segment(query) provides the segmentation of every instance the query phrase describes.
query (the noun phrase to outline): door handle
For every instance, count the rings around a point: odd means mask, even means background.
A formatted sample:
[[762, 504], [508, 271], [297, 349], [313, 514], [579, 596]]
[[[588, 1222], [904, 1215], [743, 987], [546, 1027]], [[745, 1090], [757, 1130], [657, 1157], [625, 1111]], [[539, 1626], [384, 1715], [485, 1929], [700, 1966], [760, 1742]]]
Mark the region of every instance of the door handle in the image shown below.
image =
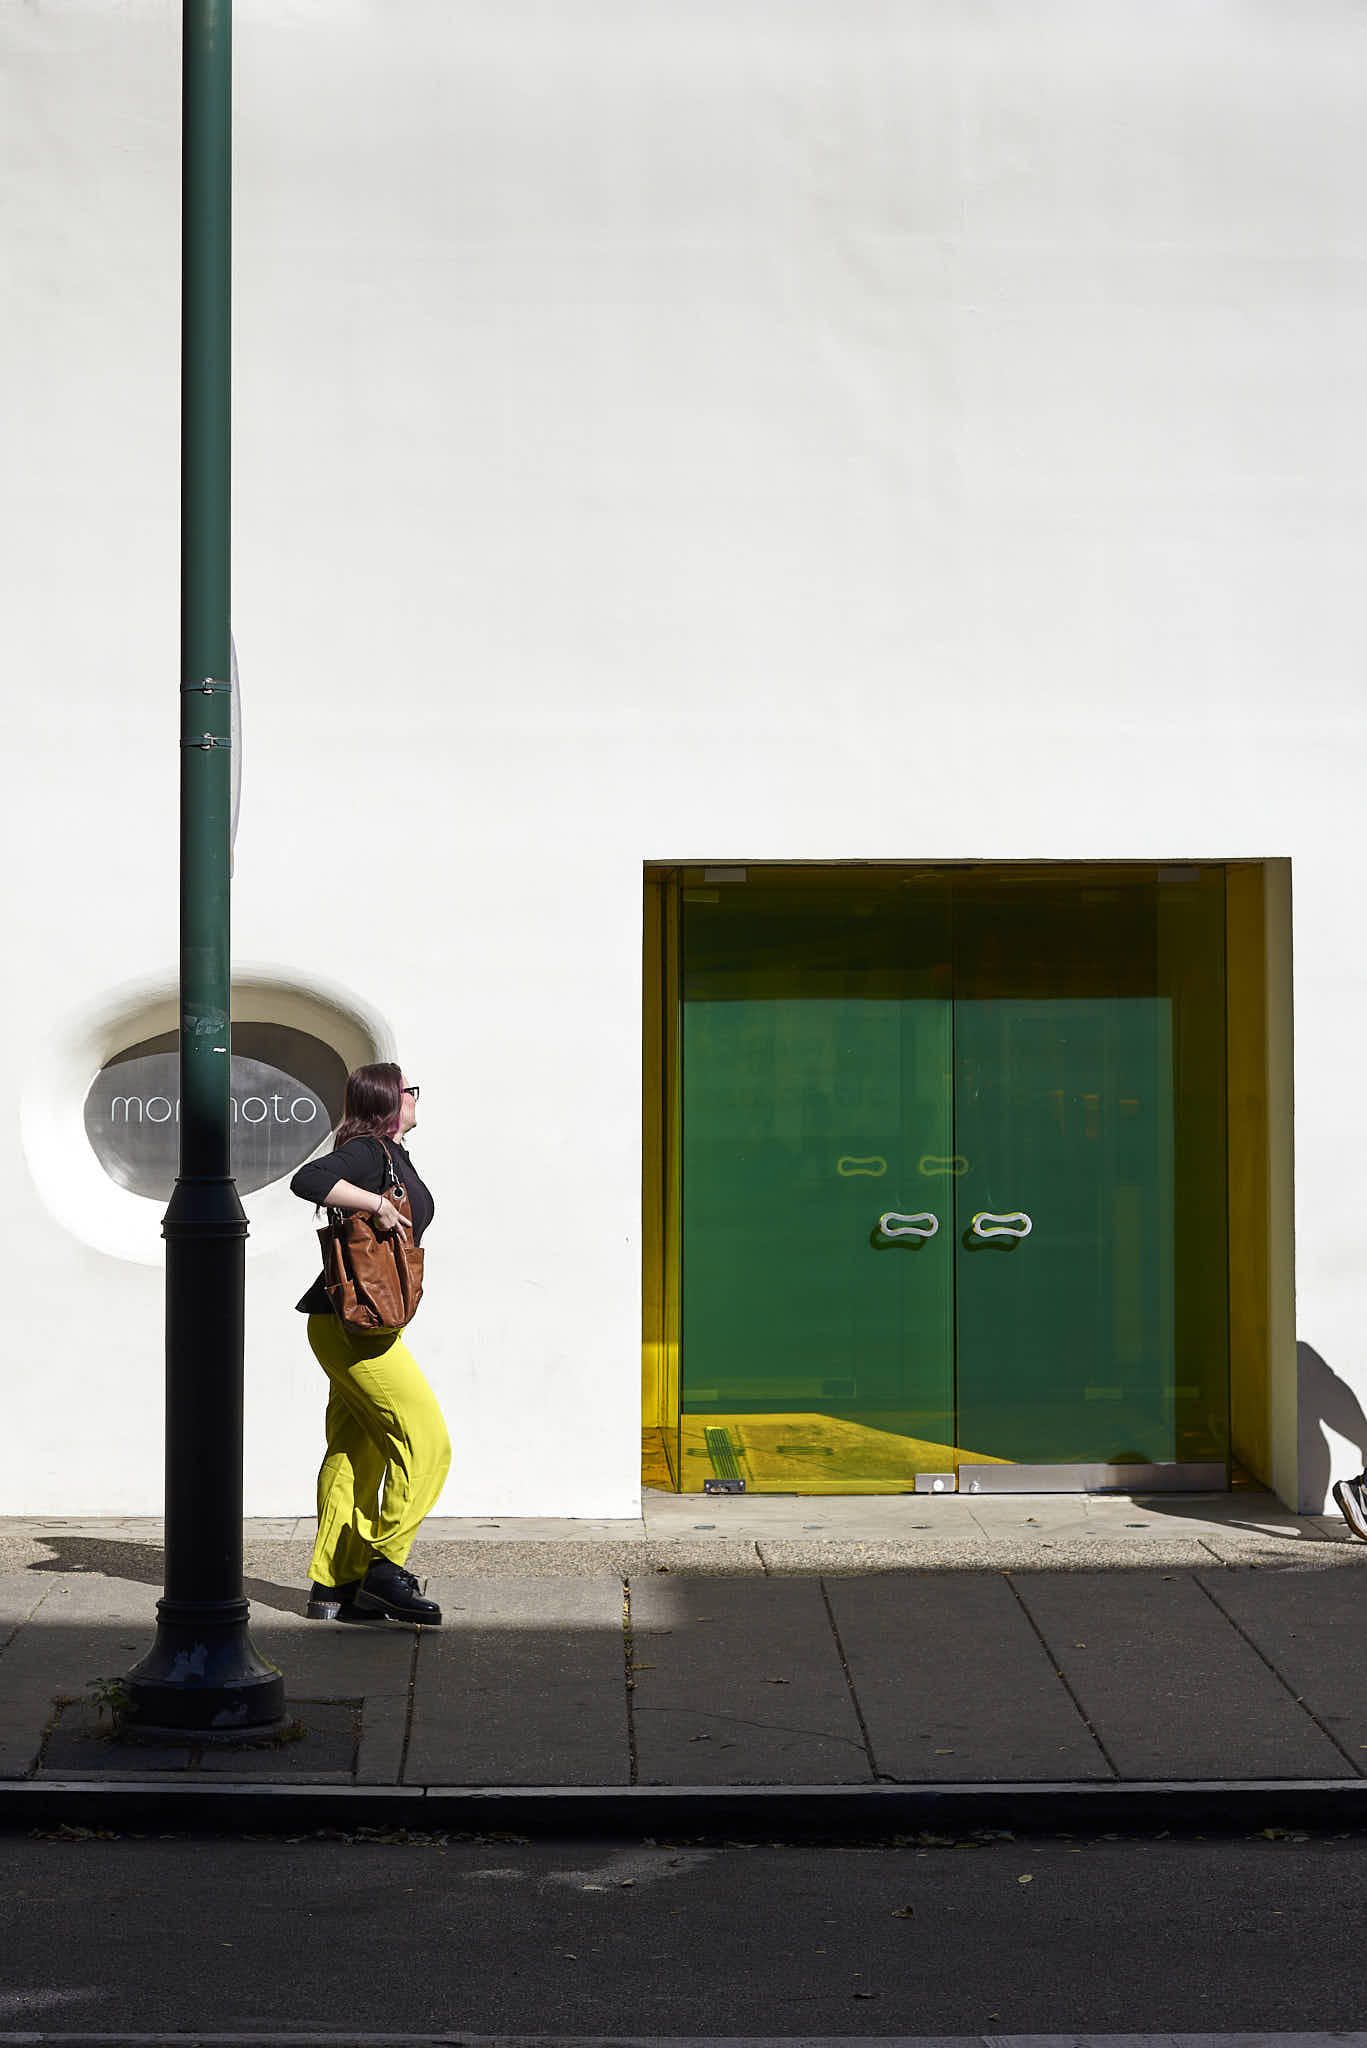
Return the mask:
[[984, 1240], [1007, 1238], [1017, 1240], [1022, 1239], [1031, 1233], [1033, 1226], [1031, 1218], [1023, 1211], [998, 1213], [984, 1211], [973, 1215], [969, 1234]]
[[921, 1212], [905, 1215], [895, 1212], [886, 1212], [879, 1217], [878, 1228], [883, 1236], [889, 1238], [914, 1238], [920, 1240], [927, 1240], [936, 1235], [940, 1227], [938, 1218], [930, 1212]]

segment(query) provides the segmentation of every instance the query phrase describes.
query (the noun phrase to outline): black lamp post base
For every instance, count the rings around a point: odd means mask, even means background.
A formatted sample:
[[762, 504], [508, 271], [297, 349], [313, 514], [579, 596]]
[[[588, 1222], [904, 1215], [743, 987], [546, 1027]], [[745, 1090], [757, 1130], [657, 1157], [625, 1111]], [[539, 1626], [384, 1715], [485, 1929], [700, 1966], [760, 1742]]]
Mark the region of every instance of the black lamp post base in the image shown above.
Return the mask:
[[158, 1602], [158, 1629], [153, 1648], [127, 1675], [129, 1734], [145, 1739], [154, 1731], [183, 1737], [187, 1732], [208, 1740], [250, 1739], [280, 1731], [287, 1723], [284, 1680], [278, 1669], [254, 1649], [247, 1632], [248, 1603], [243, 1599], [220, 1602], [179, 1602], [163, 1599]]

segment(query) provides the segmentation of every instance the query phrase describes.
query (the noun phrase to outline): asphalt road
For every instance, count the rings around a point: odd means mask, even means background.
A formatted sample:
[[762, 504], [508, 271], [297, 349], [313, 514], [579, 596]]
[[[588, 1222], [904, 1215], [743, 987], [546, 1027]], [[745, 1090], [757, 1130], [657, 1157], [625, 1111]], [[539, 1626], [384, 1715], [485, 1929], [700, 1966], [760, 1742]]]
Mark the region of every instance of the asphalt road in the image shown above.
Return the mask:
[[1234, 1839], [1016, 1839], [847, 1847], [586, 1842], [0, 1838], [0, 2035], [17, 2031], [460, 2031], [492, 2034], [772, 2036], [1291, 2031], [1362, 2026], [1367, 1835], [1279, 1835]]

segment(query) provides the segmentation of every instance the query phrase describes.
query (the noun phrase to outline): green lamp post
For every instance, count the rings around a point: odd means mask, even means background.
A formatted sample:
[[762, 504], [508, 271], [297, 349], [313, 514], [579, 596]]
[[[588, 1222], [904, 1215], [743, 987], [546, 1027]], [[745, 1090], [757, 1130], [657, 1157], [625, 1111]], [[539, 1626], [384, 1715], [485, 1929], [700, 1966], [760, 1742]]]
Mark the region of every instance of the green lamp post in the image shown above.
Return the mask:
[[284, 1679], [250, 1644], [242, 1574], [242, 1459], [245, 1247], [248, 1225], [232, 1175], [230, 1152], [230, 882], [232, 797], [230, 671], [231, 15], [231, 0], [183, 0], [180, 867], [180, 1171], [162, 1229], [166, 1242], [166, 1444], [165, 1581], [154, 1646], [128, 1676], [133, 1731], [190, 1731], [210, 1737], [269, 1731], [285, 1718]]

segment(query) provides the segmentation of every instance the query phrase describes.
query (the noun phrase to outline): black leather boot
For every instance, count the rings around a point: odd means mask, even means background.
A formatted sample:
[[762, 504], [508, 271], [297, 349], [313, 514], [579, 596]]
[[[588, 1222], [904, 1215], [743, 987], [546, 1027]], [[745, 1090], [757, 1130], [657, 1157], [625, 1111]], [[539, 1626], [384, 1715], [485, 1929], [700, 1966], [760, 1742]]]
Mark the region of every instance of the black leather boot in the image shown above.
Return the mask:
[[385, 1558], [373, 1559], [355, 1595], [352, 1610], [357, 1614], [382, 1615], [396, 1620], [428, 1626], [440, 1626], [442, 1618], [439, 1605], [421, 1594], [417, 1579], [404, 1568]]

